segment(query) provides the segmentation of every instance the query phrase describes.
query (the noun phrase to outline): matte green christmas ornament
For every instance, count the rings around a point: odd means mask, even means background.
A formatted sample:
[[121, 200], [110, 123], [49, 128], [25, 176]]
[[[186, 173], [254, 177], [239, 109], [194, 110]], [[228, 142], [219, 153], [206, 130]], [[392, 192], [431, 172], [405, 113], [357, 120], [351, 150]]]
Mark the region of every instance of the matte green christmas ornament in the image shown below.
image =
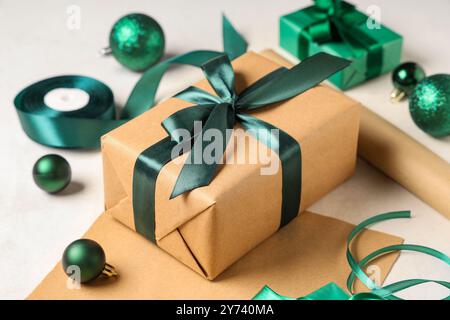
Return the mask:
[[426, 78], [418, 84], [412, 93], [409, 102], [409, 109], [412, 117], [417, 126], [429, 134], [435, 137], [442, 137], [450, 135], [450, 75], [446, 74], [437, 74]]
[[422, 67], [417, 64], [413, 62], [407, 62], [402, 64], [395, 68], [392, 74], [392, 81], [395, 88], [391, 94], [391, 100], [395, 102], [399, 102], [405, 97], [410, 95], [419, 82], [423, 80], [426, 76], [425, 72]]
[[134, 71], [143, 71], [149, 68], [158, 62], [162, 57], [164, 53], [165, 39], [163, 31], [160, 25], [152, 18], [144, 14], [137, 13], [133, 13], [120, 18], [113, 26], [110, 32], [109, 39], [109, 48], [102, 49], [101, 54], [107, 54], [111, 53], [116, 59], [120, 63], [124, 66]]
[[64, 251], [62, 259], [62, 266], [65, 273], [69, 276], [76, 276], [76, 272], [79, 271], [79, 278], [81, 283], [89, 282], [97, 278], [101, 275], [107, 276], [108, 277], [117, 276], [117, 272], [115, 271], [114, 267], [106, 263], [106, 257], [103, 248], [95, 241], [88, 239], [80, 239], [71, 243]]
[[38, 187], [45, 191], [49, 193], [56, 193], [64, 189], [70, 183], [71, 177], [71, 169], [69, 164], [66, 159], [56, 154], [48, 154], [38, 159], [34, 165], [33, 170], [33, 178]]

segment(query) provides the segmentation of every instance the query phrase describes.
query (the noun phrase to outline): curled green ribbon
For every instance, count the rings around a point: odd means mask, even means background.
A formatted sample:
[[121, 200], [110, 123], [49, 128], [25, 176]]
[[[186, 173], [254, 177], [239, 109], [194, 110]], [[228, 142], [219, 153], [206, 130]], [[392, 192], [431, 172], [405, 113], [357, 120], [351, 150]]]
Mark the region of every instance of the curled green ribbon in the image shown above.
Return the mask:
[[[301, 185], [301, 149], [297, 141], [284, 131], [245, 112], [264, 107], [289, 99], [306, 91], [347, 66], [350, 61], [324, 53], [320, 53], [303, 61], [291, 69], [280, 68], [270, 73], [238, 94], [235, 89], [235, 75], [229, 59], [225, 54], [211, 60], [202, 66], [203, 73], [217, 95], [213, 95], [196, 87], [190, 87], [175, 96], [195, 105], [180, 110], [163, 121], [162, 125], [168, 133], [167, 137], [143, 151], [136, 160], [133, 178], [133, 205], [135, 226], [136, 230], [150, 240], [155, 242], [155, 186], [158, 175], [163, 166], [170, 161], [171, 153], [174, 146], [183, 143], [178, 135], [178, 129], [187, 130], [193, 138], [187, 141], [192, 150], [204, 150], [209, 143], [200, 137], [204, 134], [194, 135], [194, 121], [200, 121], [202, 125], [202, 133], [210, 129], [217, 129], [225, 139], [229, 138], [225, 131], [234, 128], [235, 124], [239, 123], [258, 140], [278, 153], [282, 168], [282, 202], [280, 228], [297, 216], [300, 207]], [[201, 162], [195, 161], [195, 152], [190, 152], [176, 181], [171, 198], [200, 187], [208, 185], [212, 181], [219, 165], [218, 160], [207, 164], [202, 157]], [[279, 138], [274, 147], [271, 135], [272, 129], [277, 129]], [[221, 158], [227, 146], [227, 139], [216, 157]]]
[[[352, 270], [347, 280], [347, 287], [349, 294], [332, 282], [306, 296], [298, 298], [292, 298], [280, 295], [266, 286], [252, 299], [259, 300], [403, 300], [394, 294], [395, 293], [420, 284], [427, 283], [435, 283], [450, 289], [450, 282], [437, 280], [421, 279], [410, 279], [397, 282], [381, 287], [377, 286], [366, 274], [362, 269], [365, 266], [370, 262], [383, 255], [397, 251], [411, 251], [418, 252], [429, 255], [438, 259], [450, 266], [450, 257], [434, 249], [424, 246], [408, 244], [401, 244], [389, 246], [376, 250], [365, 257], [358, 263], [351, 252], [350, 247], [351, 242], [369, 225], [383, 221], [402, 218], [411, 218], [410, 211], [400, 211], [381, 214], [365, 220], [356, 226], [347, 238], [347, 247], [346, 254], [348, 263]], [[353, 285], [357, 277], [371, 292], [357, 293], [353, 293]], [[450, 295], [443, 299], [450, 300]]]
[[344, 41], [351, 48], [354, 53], [354, 58], [359, 50], [363, 50], [367, 52], [368, 56], [365, 70], [358, 70], [364, 73], [367, 79], [375, 77], [381, 73], [383, 58], [383, 48], [379, 42], [361, 29], [359, 26], [367, 21], [367, 16], [356, 10], [355, 6], [342, 0], [315, 0], [314, 5], [304, 9], [312, 19], [305, 27], [305, 32], [300, 33], [300, 47], [299, 58], [303, 59], [309, 56], [309, 50], [311, 42], [322, 44], [329, 42], [337, 42]]
[[[98, 148], [100, 144], [100, 137], [110, 131], [153, 107], [155, 103], [156, 92], [162, 77], [172, 64], [190, 65], [199, 67], [207, 61], [223, 54], [223, 52], [199, 50], [179, 55], [158, 64], [147, 70], [135, 85], [119, 117], [116, 114], [112, 93], [109, 87], [99, 81], [89, 77], [74, 75], [68, 75], [46, 79], [33, 84], [22, 90], [15, 98], [14, 104], [24, 131], [32, 140], [44, 145], [61, 148]], [[86, 91], [90, 97], [88, 104], [80, 109], [68, 112], [57, 111], [44, 104], [44, 96], [50, 91], [57, 88], [76, 88]], [[223, 16], [222, 23], [224, 50], [232, 60], [247, 50], [247, 43], [235, 29], [227, 18]]]

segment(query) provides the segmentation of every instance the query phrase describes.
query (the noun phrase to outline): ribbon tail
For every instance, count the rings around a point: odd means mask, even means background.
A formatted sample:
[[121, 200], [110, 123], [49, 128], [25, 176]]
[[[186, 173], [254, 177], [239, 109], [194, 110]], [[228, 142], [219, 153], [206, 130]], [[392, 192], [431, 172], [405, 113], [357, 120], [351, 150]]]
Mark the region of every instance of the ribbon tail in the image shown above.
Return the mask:
[[235, 29], [231, 23], [225, 15], [222, 15], [222, 19], [223, 39], [224, 51], [229, 57], [231, 61], [243, 54], [247, 51], [248, 44], [239, 32]]
[[277, 81], [278, 77], [282, 74], [290, 70], [284, 67], [281, 67], [269, 73], [255, 82], [250, 86], [243, 90], [239, 95], [240, 97], [244, 97], [248, 95], [252, 94], [253, 91], [257, 90], [261, 87], [266, 85], [267, 84], [272, 81]]
[[242, 109], [253, 109], [270, 104], [284, 101], [300, 94], [312, 88], [332, 75], [348, 66], [352, 62], [326, 53], [320, 53], [311, 56], [279, 76], [276, 81], [271, 81], [261, 86], [245, 95], [240, 95], [237, 105]]
[[231, 102], [235, 97], [235, 78], [234, 71], [231, 65], [229, 58], [226, 54], [224, 54], [210, 60], [206, 63], [202, 65], [202, 69], [207, 79], [211, 86], [220, 98], [227, 102]]
[[[205, 124], [201, 133], [196, 138], [190, 153], [178, 177], [170, 198], [172, 198], [184, 193], [203, 186], [209, 185], [213, 178], [223, 157], [230, 136], [227, 132], [227, 129], [232, 129], [235, 121], [233, 112], [229, 104], [223, 103], [217, 105], [211, 113]], [[208, 140], [213, 137], [206, 137], [211, 133], [215, 133], [214, 140], [211, 144], [214, 148], [214, 156], [206, 154], [210, 148]], [[220, 142], [216, 139], [222, 139]]]

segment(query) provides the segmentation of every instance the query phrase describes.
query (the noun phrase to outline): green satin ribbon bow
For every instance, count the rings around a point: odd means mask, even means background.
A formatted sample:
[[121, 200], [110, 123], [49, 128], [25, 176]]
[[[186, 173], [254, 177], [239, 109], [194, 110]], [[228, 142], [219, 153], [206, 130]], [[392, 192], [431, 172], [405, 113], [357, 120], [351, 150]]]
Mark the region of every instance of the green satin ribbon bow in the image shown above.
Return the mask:
[[[153, 107], [155, 103], [156, 92], [162, 77], [169, 67], [174, 64], [190, 65], [199, 67], [212, 58], [220, 56], [223, 52], [199, 50], [179, 55], [158, 64], [147, 70], [138, 81], [131, 93], [119, 117], [116, 114], [112, 93], [109, 87], [97, 80], [85, 76], [69, 75], [42, 80], [23, 89], [15, 98], [14, 104], [24, 131], [32, 140], [44, 145], [61, 148], [96, 148], [100, 146], [100, 137], [110, 131]], [[63, 112], [48, 107], [44, 102], [44, 95], [55, 88], [76, 88], [86, 91], [90, 97], [88, 104], [84, 107], [75, 111]], [[224, 51], [233, 59], [246, 52], [247, 43], [224, 15], [222, 23]]]
[[[352, 270], [347, 280], [347, 287], [349, 294], [334, 283], [330, 283], [308, 295], [296, 299], [280, 295], [266, 286], [252, 299], [259, 300], [403, 300], [393, 294], [395, 293], [420, 284], [429, 283], [435, 283], [450, 289], [450, 282], [437, 280], [419, 279], [412, 279], [404, 280], [381, 287], [377, 286], [366, 274], [363, 269], [367, 264], [381, 256], [392, 252], [405, 250], [417, 252], [429, 255], [438, 259], [450, 266], [450, 257], [434, 249], [418, 245], [404, 244], [392, 245], [376, 250], [365, 257], [361, 261], [357, 262], [350, 250], [350, 243], [369, 225], [383, 221], [402, 218], [411, 218], [410, 211], [400, 211], [381, 214], [365, 220], [354, 228], [348, 237], [346, 254], [348, 262]], [[354, 293], [353, 288], [356, 277], [367, 287], [371, 290], [370, 292], [358, 293]], [[450, 300], [450, 295], [443, 299]]]
[[[213, 95], [196, 87], [190, 87], [175, 96], [194, 104], [175, 113], [163, 121], [162, 125], [168, 133], [167, 137], [143, 151], [136, 160], [133, 179], [133, 203], [135, 227], [137, 231], [155, 243], [155, 188], [158, 175], [163, 166], [171, 160], [172, 149], [179, 144], [187, 143], [195, 151], [203, 152], [209, 142], [202, 138], [203, 134], [194, 133], [194, 121], [200, 121], [202, 125], [202, 133], [210, 129], [218, 130], [225, 140], [219, 153], [214, 156], [220, 161], [225, 150], [230, 136], [225, 133], [229, 129], [233, 129], [236, 123], [240, 124], [259, 141], [278, 153], [282, 168], [282, 202], [280, 228], [297, 216], [300, 204], [301, 186], [301, 149], [297, 141], [284, 131], [250, 115], [246, 112], [287, 100], [311, 88], [349, 65], [350, 61], [324, 53], [320, 53], [303, 61], [291, 69], [280, 68], [270, 73], [238, 94], [235, 89], [235, 74], [227, 56], [223, 55], [211, 60], [202, 66], [205, 76], [217, 95]], [[172, 198], [199, 187], [208, 185], [212, 181], [219, 165], [218, 160], [208, 164], [200, 155], [201, 161], [195, 161], [198, 155], [191, 151], [178, 177], [171, 196]], [[184, 129], [191, 133], [192, 139], [182, 142], [177, 134], [177, 129]], [[278, 140], [272, 137], [271, 130], [278, 130]]]
[[354, 57], [357, 58], [358, 51], [365, 50], [368, 54], [366, 69], [357, 71], [364, 73], [367, 79], [375, 77], [381, 73], [383, 58], [383, 49], [379, 42], [359, 27], [368, 20], [367, 16], [357, 10], [354, 5], [341, 0], [314, 0], [315, 4], [305, 10], [311, 18], [310, 23], [305, 26], [305, 32], [300, 33], [300, 47], [299, 58], [303, 59], [309, 56], [309, 48], [312, 41], [320, 45], [329, 42], [337, 42], [344, 41], [352, 49]]

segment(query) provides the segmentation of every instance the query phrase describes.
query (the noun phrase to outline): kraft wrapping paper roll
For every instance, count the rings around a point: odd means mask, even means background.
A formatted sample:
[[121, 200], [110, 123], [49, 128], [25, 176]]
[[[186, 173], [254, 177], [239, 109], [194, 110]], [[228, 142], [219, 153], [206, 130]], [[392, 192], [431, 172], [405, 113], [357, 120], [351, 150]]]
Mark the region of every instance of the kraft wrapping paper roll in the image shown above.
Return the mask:
[[[362, 108], [358, 148], [358, 155], [421, 199], [450, 220], [450, 164], [435, 154], [390, 123], [363, 106]], [[288, 61], [272, 50], [264, 50], [260, 54], [290, 68], [293, 64]]]

